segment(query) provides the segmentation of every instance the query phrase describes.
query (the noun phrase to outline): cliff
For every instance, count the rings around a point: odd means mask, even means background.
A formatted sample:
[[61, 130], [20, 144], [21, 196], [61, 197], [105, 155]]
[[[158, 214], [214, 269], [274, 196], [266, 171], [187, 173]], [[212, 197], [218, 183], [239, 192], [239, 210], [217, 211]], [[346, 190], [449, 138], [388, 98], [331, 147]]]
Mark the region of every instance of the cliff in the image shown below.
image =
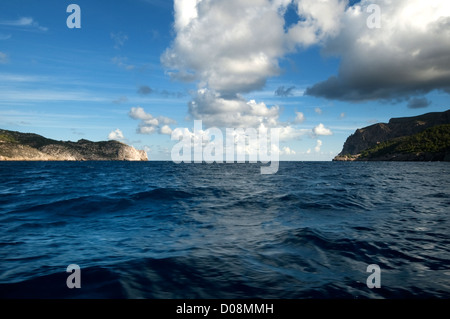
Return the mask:
[[15, 131], [0, 130], [0, 160], [21, 161], [148, 161], [146, 152], [137, 150], [133, 147], [117, 141], [93, 142], [82, 139], [77, 142], [52, 140], [36, 134], [15, 132]]
[[354, 134], [349, 137], [345, 143], [342, 152], [333, 160], [338, 161], [388, 161], [445, 161], [450, 160], [450, 124], [450, 110], [443, 112], [430, 113], [415, 117], [391, 119], [388, 123], [381, 123], [357, 130]]

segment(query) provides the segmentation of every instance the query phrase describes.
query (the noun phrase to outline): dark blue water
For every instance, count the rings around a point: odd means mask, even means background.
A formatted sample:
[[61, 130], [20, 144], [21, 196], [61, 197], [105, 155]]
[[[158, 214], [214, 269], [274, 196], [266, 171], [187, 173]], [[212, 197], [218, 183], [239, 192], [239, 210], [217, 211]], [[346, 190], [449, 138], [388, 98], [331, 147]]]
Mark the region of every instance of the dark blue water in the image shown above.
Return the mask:
[[[444, 163], [281, 163], [277, 175], [260, 175], [260, 166], [254, 164], [190, 165], [165, 162], [130, 163], [119, 162], [2, 163], [0, 169], [0, 298], [241, 298], [450, 298], [450, 164]], [[68, 289], [66, 267], [74, 263], [81, 267], [81, 289]], [[367, 268], [372, 263], [381, 267], [381, 288], [369, 289], [366, 284]]]

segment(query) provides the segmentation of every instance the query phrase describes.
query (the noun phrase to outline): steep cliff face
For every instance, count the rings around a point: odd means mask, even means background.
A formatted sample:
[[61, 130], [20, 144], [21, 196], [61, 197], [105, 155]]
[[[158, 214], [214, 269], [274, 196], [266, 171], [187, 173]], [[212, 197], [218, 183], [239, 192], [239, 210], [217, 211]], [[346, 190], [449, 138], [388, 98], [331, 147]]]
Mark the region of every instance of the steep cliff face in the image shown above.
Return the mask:
[[[423, 146], [425, 144], [417, 138], [430, 135], [418, 135], [429, 129], [448, 124], [450, 124], [450, 110], [443, 112], [430, 113], [419, 116], [406, 118], [395, 118], [390, 120], [389, 123], [381, 123], [357, 130], [354, 134], [349, 137], [345, 143], [342, 152], [334, 159], [339, 161], [354, 160], [368, 160], [367, 154], [371, 154], [370, 160], [407, 160], [426, 160], [432, 158], [442, 158], [441, 154], [437, 157], [432, 154], [424, 154], [428, 152], [405, 152], [401, 154], [389, 154], [386, 149], [387, 141], [391, 145], [393, 141], [397, 141], [401, 138], [416, 136], [412, 141]], [[385, 146], [383, 157], [378, 158], [374, 156], [375, 152], [366, 152], [380, 145]], [[442, 131], [438, 134], [442, 136]], [[437, 134], [434, 131], [433, 136]]]
[[66, 142], [49, 139], [36, 134], [24, 133], [4, 130], [0, 130], [0, 160], [33, 161], [123, 161], [148, 161], [147, 152], [138, 150], [133, 147], [117, 141], [97, 142], [93, 142], [86, 140], [80, 140], [77, 142]]
[[364, 128], [356, 130], [356, 132], [348, 138], [344, 145], [343, 149], [339, 156], [351, 155], [355, 155], [359, 154], [363, 151], [376, 145], [398, 137], [409, 136], [422, 132], [429, 128], [439, 125], [450, 124], [450, 110], [443, 112], [430, 113], [419, 116], [406, 118], [395, 118], [390, 120], [388, 124], [384, 123], [377, 124]]

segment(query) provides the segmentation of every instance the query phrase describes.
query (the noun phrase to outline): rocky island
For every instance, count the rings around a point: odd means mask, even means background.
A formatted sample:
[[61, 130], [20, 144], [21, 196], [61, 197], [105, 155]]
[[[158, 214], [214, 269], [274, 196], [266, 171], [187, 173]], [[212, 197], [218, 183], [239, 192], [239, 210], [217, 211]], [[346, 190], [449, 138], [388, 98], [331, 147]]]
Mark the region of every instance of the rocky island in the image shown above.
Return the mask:
[[83, 139], [76, 142], [66, 141], [60, 141], [49, 139], [39, 135], [30, 133], [23, 133], [5, 130], [0, 130], [0, 161], [147, 161], [148, 159], [146, 152], [142, 150], [137, 150], [133, 147], [117, 141], [93, 142]]
[[344, 145], [342, 152], [334, 158], [334, 161], [450, 161], [450, 110], [443, 112], [439, 112], [429, 113], [414, 117], [392, 119], [387, 123], [379, 123], [371, 126], [356, 130], [356, 132], [348, 138]]

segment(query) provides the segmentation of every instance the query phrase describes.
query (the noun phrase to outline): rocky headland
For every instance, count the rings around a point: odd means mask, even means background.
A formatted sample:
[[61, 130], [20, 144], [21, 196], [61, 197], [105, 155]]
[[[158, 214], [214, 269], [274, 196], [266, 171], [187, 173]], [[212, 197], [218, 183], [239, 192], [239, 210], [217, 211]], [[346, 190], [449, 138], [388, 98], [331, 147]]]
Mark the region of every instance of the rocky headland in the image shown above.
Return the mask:
[[346, 140], [342, 152], [334, 158], [334, 161], [450, 161], [450, 110], [443, 112], [435, 112], [413, 117], [391, 119], [388, 123], [380, 123], [363, 128], [358, 130]]
[[147, 153], [142, 150], [137, 150], [133, 147], [117, 141], [93, 142], [83, 139], [76, 142], [68, 141], [60, 141], [49, 139], [39, 135], [30, 133], [24, 133], [0, 129], [0, 160], [7, 161], [148, 161]]

